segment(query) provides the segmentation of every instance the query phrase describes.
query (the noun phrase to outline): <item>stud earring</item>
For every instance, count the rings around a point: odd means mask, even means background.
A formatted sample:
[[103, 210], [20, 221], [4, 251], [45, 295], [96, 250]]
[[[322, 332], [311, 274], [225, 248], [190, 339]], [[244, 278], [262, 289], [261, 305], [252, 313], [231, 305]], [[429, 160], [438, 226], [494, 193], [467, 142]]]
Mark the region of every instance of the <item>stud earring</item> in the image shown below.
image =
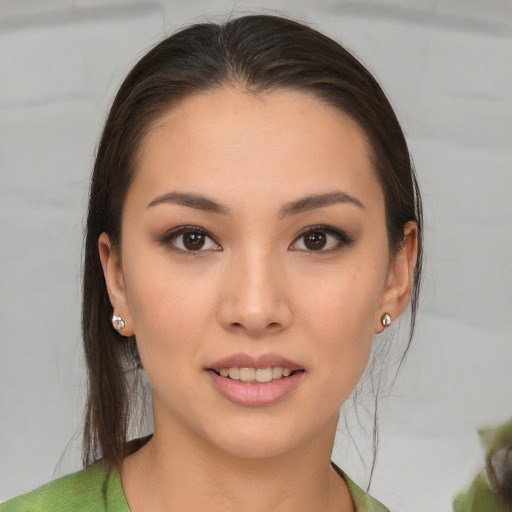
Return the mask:
[[382, 315], [380, 320], [382, 325], [384, 328], [388, 327], [391, 323], [391, 315], [387, 312]]
[[115, 329], [119, 331], [123, 329], [125, 327], [125, 323], [122, 317], [121, 316], [113, 315], [112, 318], [112, 324]]

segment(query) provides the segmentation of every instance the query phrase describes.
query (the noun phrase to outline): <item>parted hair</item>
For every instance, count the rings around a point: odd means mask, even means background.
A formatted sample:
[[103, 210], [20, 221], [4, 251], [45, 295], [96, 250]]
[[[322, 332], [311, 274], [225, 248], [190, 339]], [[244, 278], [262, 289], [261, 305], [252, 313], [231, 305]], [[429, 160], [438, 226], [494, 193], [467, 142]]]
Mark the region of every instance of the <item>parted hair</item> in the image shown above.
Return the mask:
[[110, 319], [112, 313], [98, 252], [98, 237], [105, 231], [116, 248], [122, 243], [121, 216], [125, 196], [135, 171], [141, 143], [153, 124], [179, 101], [196, 93], [231, 85], [255, 94], [280, 89], [290, 89], [310, 94], [349, 115], [361, 127], [369, 142], [374, 172], [384, 192], [389, 249], [392, 256], [399, 250], [403, 241], [405, 224], [413, 220], [418, 226], [418, 253], [410, 305], [410, 326], [407, 350], [414, 330], [420, 283], [422, 255], [422, 217], [421, 200], [413, 167], [404, 135], [393, 109], [380, 86], [369, 71], [348, 51], [335, 41], [302, 23], [271, 15], [249, 15], [230, 20], [222, 24], [208, 22], [188, 27], [163, 40], [140, 59], [123, 82], [113, 102], [100, 139], [91, 180], [85, 237], [82, 308], [82, 329], [88, 376], [88, 386], [83, 439], [83, 460], [85, 466], [102, 457], [109, 468], [119, 467], [128, 452], [128, 430], [138, 398], [131, 393], [130, 371], [140, 365], [135, 337], [125, 338], [113, 329]]

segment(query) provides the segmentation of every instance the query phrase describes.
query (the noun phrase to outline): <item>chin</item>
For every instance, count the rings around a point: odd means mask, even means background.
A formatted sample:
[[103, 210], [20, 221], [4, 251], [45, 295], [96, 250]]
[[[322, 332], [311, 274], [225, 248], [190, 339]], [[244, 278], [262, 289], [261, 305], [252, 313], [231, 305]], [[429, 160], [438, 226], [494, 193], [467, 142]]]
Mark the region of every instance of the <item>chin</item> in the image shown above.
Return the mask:
[[280, 424], [274, 421], [266, 422], [251, 421], [249, 425], [237, 424], [232, 422], [229, 429], [225, 429], [225, 424], [222, 430], [207, 433], [206, 439], [215, 445], [217, 449], [232, 457], [243, 459], [260, 459], [278, 457], [290, 452], [313, 437], [313, 434], [299, 431], [296, 423], [287, 425]]

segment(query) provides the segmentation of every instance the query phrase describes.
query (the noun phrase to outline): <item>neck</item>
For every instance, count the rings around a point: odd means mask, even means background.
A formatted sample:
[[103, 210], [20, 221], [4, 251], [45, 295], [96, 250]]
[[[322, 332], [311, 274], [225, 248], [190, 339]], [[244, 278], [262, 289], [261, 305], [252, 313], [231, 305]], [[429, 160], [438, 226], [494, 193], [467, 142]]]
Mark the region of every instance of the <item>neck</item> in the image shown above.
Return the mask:
[[205, 509], [211, 512], [229, 512], [243, 510], [247, 512], [314, 511], [353, 511], [353, 505], [348, 488], [330, 466], [330, 459], [337, 421], [336, 417], [321, 434], [302, 446], [288, 452], [270, 457], [246, 458], [226, 453], [193, 433], [175, 428], [159, 428], [158, 421], [155, 417], [155, 435], [145, 446], [126, 459], [121, 472], [123, 487], [132, 512], [147, 510], [179, 510], [183, 511]]

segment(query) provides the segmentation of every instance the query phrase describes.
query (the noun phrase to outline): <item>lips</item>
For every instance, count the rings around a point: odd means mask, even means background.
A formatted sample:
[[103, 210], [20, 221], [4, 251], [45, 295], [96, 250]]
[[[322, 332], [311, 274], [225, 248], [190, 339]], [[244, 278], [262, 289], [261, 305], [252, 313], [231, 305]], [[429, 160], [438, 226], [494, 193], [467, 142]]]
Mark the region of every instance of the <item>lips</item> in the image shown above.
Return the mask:
[[275, 354], [266, 354], [255, 358], [245, 354], [236, 354], [216, 362], [206, 369], [215, 388], [226, 398], [237, 405], [250, 406], [259, 406], [270, 405], [280, 401], [294, 391], [301, 381], [305, 372], [303, 367], [294, 362]]
[[234, 367], [243, 368], [248, 368], [261, 369], [269, 367], [275, 367], [288, 368], [292, 371], [303, 370], [304, 368], [298, 364], [290, 360], [275, 354], [264, 354], [257, 357], [253, 357], [246, 354], [239, 353], [220, 360], [212, 364], [209, 368], [219, 373], [221, 369]]

